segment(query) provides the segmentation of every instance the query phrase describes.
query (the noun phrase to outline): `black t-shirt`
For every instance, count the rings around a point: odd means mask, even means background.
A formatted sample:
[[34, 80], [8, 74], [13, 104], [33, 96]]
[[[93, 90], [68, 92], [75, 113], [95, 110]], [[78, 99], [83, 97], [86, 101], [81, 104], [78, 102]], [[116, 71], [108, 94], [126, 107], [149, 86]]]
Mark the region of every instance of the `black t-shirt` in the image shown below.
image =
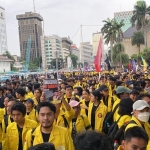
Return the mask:
[[105, 100], [105, 97], [103, 97], [103, 101], [106, 106], [108, 107], [108, 98], [109, 98], [108, 96]]
[[22, 138], [22, 134], [23, 128], [21, 128], [17, 125], [19, 136], [19, 145], [18, 150], [23, 150]]
[[96, 109], [97, 109], [99, 105], [98, 106], [94, 106], [94, 104], [92, 108], [91, 119], [91, 124], [93, 131], [95, 128], [95, 115]]
[[50, 134], [49, 132], [49, 134], [45, 133], [42, 132], [43, 141], [45, 142], [49, 142]]
[[29, 113], [31, 112], [27, 112], [27, 115], [31, 114]]
[[[86, 106], [89, 107], [89, 102], [91, 101], [85, 101]], [[85, 109], [87, 117], [88, 115], [88, 110], [86, 109]]]

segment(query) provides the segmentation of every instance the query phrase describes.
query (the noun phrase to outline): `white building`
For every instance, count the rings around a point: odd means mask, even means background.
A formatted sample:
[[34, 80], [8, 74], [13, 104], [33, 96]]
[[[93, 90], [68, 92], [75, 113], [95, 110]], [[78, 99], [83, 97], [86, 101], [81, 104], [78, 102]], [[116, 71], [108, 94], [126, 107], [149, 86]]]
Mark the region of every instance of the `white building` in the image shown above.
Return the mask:
[[64, 61], [69, 54], [70, 56], [70, 53], [68, 49], [66, 48], [62, 48], [62, 57]]
[[7, 45], [7, 38], [6, 29], [5, 14], [5, 9], [4, 8], [0, 6], [0, 54], [2, 54], [6, 52], [8, 50]]
[[63, 57], [62, 54], [62, 40], [59, 36], [55, 35], [51, 35], [53, 36], [41, 36], [41, 44], [42, 60], [43, 68], [45, 69], [49, 67], [51, 64], [51, 62], [54, 58], [55, 60], [57, 55], [57, 58], [61, 58]]
[[14, 61], [12, 60], [7, 58], [6, 56], [0, 55], [0, 72], [7, 72], [11, 71], [11, 63]]
[[84, 64], [84, 66], [86, 62], [88, 65], [93, 65], [94, 60], [93, 53], [93, 45], [90, 44], [90, 42], [84, 42], [80, 44], [80, 48], [79, 49], [81, 52], [81, 58], [80, 62]]

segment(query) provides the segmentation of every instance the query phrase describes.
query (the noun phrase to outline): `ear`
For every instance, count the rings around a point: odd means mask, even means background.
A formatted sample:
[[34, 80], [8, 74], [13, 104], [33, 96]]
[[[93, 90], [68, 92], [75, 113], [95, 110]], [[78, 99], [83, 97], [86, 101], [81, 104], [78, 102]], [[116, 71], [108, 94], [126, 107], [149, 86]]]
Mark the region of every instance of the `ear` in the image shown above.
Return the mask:
[[122, 149], [125, 149], [126, 142], [123, 140], [122, 139], [121, 145]]

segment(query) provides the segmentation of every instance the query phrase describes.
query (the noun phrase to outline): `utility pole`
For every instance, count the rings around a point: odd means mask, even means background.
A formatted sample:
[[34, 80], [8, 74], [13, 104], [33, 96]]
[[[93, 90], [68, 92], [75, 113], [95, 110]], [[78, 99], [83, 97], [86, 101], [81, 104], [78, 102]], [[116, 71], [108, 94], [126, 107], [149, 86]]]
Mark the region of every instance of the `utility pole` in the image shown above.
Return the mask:
[[35, 2], [34, 0], [33, 1], [33, 7], [34, 13], [36, 13]]

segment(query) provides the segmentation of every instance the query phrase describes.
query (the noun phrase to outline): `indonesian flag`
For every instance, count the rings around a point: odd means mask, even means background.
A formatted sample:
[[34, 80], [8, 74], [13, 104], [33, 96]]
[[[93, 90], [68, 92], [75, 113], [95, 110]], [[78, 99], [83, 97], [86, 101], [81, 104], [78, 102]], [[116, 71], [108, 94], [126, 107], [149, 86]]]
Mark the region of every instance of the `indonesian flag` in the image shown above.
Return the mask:
[[101, 71], [101, 66], [102, 52], [102, 39], [100, 39], [98, 48], [96, 57], [95, 58], [94, 63], [96, 71], [99, 72]]

